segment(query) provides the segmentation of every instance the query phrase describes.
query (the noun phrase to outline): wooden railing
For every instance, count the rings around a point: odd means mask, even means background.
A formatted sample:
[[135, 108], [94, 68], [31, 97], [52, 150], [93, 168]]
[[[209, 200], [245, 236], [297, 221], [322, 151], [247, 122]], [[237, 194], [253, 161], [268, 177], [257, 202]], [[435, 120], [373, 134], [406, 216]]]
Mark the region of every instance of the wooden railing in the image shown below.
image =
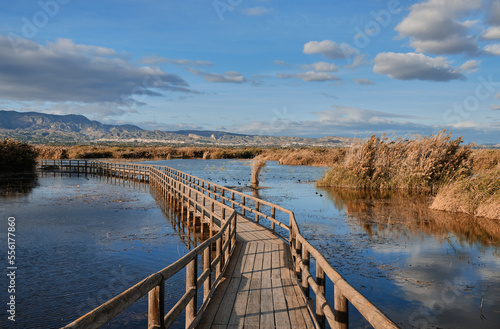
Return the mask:
[[[193, 328], [199, 320], [228, 263], [236, 244], [236, 212], [232, 209], [215, 200], [209, 198], [200, 192], [180, 182], [176, 181], [157, 168], [143, 166], [148, 171], [150, 187], [186, 210], [188, 214], [205, 216], [209, 214], [213, 228], [220, 228], [217, 233], [171, 265], [158, 272], [151, 275], [119, 295], [66, 326], [63, 328], [98, 328], [126, 309], [142, 297], [148, 294], [148, 328], [165, 328], [170, 326], [185, 309], [185, 316], [186, 328]], [[165, 316], [164, 293], [166, 280], [186, 268], [186, 289], [184, 294], [170, 311]], [[122, 165], [94, 162], [91, 167], [103, 169], [105, 171], [96, 171], [104, 174], [109, 173], [123, 177], [126, 171], [135, 165]], [[203, 305], [197, 308], [197, 299], [198, 291], [203, 285]], [[198, 258], [202, 254], [203, 272], [198, 276]], [[215, 255], [211, 254], [215, 249]]]
[[[348, 307], [349, 301], [374, 328], [399, 328], [396, 324], [352, 286], [333, 268], [319, 251], [307, 241], [301, 233], [293, 212], [280, 206], [235, 190], [230, 189], [225, 187], [169, 167], [161, 167], [169, 176], [197, 190], [210, 195], [215, 199], [237, 210], [244, 215], [258, 223], [264, 224], [262, 220], [268, 221], [268, 228], [283, 239], [289, 242], [291, 252], [294, 262], [297, 280], [301, 286], [305, 297], [309, 299], [311, 290], [314, 292], [316, 308], [312, 309], [312, 303], [308, 304], [310, 312], [314, 314], [318, 325], [323, 329], [327, 322], [331, 328], [348, 328]], [[334, 286], [333, 306], [325, 296], [327, 277]], [[315, 276], [312, 275], [310, 267], [311, 257], [315, 259]], [[284, 216], [280, 216], [288, 219], [288, 223], [284, 223], [278, 220], [279, 212]], [[277, 227], [282, 228], [281, 233], [277, 232]]]
[[[348, 313], [349, 303], [356, 308], [365, 319], [375, 328], [399, 328], [388, 317], [347, 282], [328, 262], [324, 257], [301, 233], [293, 212], [280, 206], [235, 190], [211, 182], [166, 166], [125, 164], [91, 161], [85, 165], [95, 174], [126, 178], [123, 172], [134, 167], [148, 178], [152, 187], [162, 193], [167, 200], [174, 202], [185, 204], [200, 216], [209, 219], [210, 225], [217, 226], [217, 215], [214, 207], [218, 206], [220, 210], [221, 231], [175, 263], [161, 271], [152, 275], [118, 296], [71, 324], [66, 328], [95, 328], [99, 326], [77, 326], [80, 321], [87, 321], [99, 315], [101, 325], [126, 308], [143, 295], [150, 292], [149, 320], [150, 328], [155, 327], [163, 328], [172, 323], [173, 315], [178, 316], [186, 306], [186, 327], [192, 327], [196, 324], [208, 298], [216, 283], [206, 285], [204, 289], [204, 304], [198, 313], [194, 312], [196, 308], [195, 290], [203, 280], [209, 280], [210, 276], [204, 271], [202, 275], [196, 279], [196, 255], [207, 252], [208, 246], [216, 242], [217, 257], [210, 266], [205, 264], [206, 268], [218, 267], [216, 278], [221, 276], [223, 262], [228, 260], [235, 244], [236, 212], [248, 218], [266, 226], [289, 244], [294, 264], [297, 282], [301, 286], [305, 298], [311, 300], [311, 289], [315, 296], [315, 310], [312, 303], [308, 303], [309, 312], [314, 315], [318, 326], [323, 329], [328, 321], [330, 328], [348, 328]], [[163, 305], [162, 301], [164, 281], [184, 267], [187, 267], [186, 284], [186, 293], [161, 323]], [[333, 307], [326, 297], [326, 289], [327, 277], [334, 286]], [[311, 258], [315, 259], [315, 276], [310, 268]], [[230, 217], [224, 221], [226, 213], [230, 213]], [[222, 261], [218, 266], [216, 261]]]

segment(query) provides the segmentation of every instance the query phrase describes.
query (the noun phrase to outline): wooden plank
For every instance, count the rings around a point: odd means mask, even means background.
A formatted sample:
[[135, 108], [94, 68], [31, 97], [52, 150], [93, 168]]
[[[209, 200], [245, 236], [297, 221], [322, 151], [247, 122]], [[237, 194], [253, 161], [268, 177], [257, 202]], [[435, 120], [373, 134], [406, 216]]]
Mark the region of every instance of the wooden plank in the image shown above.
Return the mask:
[[287, 305], [285, 298], [283, 287], [282, 280], [273, 278], [271, 279], [272, 283], [273, 303], [274, 307], [275, 315], [276, 328], [291, 328]]
[[262, 281], [261, 289], [262, 289], [261, 295], [260, 314], [260, 328], [275, 328], [274, 309], [272, 287], [271, 277], [265, 278], [263, 276]]
[[245, 319], [246, 310], [248, 301], [248, 297], [250, 289], [250, 284], [251, 278], [243, 276], [241, 278], [239, 290], [237, 295], [231, 315], [229, 322], [229, 326], [234, 327], [234, 326], [239, 327], [243, 327]]
[[261, 292], [261, 279], [256, 279], [252, 278], [251, 281], [247, 307], [245, 317], [245, 327], [254, 325], [257, 326], [260, 324], [260, 314]]
[[213, 321], [213, 324], [220, 325], [228, 325], [229, 321], [235, 301], [240, 284], [241, 278], [230, 278], [228, 286], [225, 292], [224, 297], [221, 301], [216, 315]]

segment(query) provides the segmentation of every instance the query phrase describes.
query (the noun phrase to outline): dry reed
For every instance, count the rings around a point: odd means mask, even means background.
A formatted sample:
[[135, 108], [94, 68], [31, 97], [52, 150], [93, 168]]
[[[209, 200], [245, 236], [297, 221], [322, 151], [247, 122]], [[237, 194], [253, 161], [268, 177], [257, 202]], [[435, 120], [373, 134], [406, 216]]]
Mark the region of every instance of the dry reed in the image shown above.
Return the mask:
[[397, 189], [420, 190], [434, 190], [445, 183], [458, 178], [470, 175], [472, 168], [471, 151], [469, 147], [460, 146], [462, 139], [451, 140], [450, 134], [443, 132], [427, 137], [404, 140], [400, 138], [391, 142], [386, 136], [379, 137], [373, 136], [366, 142], [357, 144], [348, 150], [343, 162], [334, 165], [318, 183], [319, 186], [332, 186], [361, 189]]
[[256, 160], [252, 165], [252, 172], [251, 183], [253, 187], [258, 187], [259, 185], [259, 175], [262, 168], [265, 167], [266, 163], [266, 161], [262, 160]]

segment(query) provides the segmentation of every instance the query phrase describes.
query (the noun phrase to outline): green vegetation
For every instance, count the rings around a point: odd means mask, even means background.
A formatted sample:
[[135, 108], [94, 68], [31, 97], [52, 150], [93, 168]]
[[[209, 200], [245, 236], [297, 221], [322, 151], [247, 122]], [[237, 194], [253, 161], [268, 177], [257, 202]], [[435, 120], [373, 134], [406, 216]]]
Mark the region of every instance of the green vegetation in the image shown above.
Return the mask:
[[33, 146], [26, 143], [16, 141], [8, 139], [0, 140], [0, 173], [27, 172], [34, 172], [36, 164], [37, 153]]

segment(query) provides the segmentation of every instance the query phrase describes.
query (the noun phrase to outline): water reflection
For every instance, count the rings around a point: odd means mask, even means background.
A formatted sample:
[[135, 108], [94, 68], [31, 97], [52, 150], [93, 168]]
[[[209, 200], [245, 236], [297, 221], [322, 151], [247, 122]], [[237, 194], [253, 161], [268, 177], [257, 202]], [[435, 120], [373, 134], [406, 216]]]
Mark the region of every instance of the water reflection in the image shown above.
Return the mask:
[[339, 189], [323, 189], [325, 195], [331, 199], [336, 208], [340, 211], [345, 211], [352, 223], [362, 228], [370, 235], [377, 234], [400, 234], [411, 232], [416, 235], [422, 233], [433, 235], [440, 239], [445, 239], [451, 231], [461, 243], [500, 246], [500, 221], [458, 213], [451, 213], [432, 210], [428, 208], [431, 201], [430, 197], [423, 194], [382, 191], [362, 191]]
[[31, 193], [32, 189], [37, 186], [38, 182], [36, 174], [24, 174], [4, 174], [0, 175], [0, 197], [5, 198], [9, 198], [16, 197], [20, 195], [27, 194]]

